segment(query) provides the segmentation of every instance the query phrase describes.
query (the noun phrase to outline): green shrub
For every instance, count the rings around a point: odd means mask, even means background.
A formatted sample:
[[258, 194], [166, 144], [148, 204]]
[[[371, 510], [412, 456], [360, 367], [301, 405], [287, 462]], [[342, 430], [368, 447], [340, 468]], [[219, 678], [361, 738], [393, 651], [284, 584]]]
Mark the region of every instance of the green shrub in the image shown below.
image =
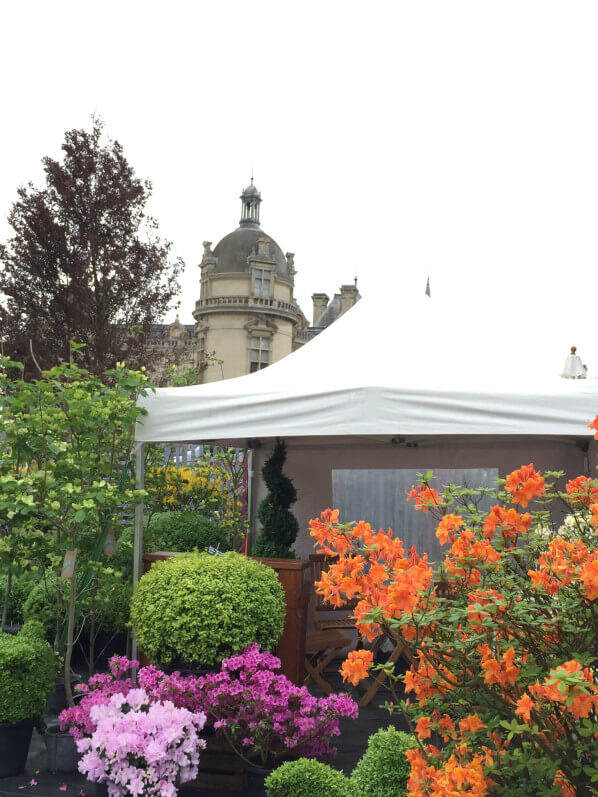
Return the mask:
[[269, 775], [265, 783], [269, 797], [347, 797], [349, 786], [349, 781], [343, 773], [334, 769], [328, 765], [312, 759], [301, 758], [297, 760], [284, 763]]
[[142, 651], [154, 662], [161, 664], [177, 663], [212, 667], [226, 657], [238, 652], [254, 641], [264, 649], [272, 649], [282, 634], [285, 614], [284, 593], [275, 571], [253, 560], [233, 552], [221, 555], [190, 553], [154, 563], [150, 571], [141, 578], [131, 604], [131, 623]]
[[231, 547], [225, 530], [200, 513], [192, 511], [171, 511], [158, 513], [152, 516], [148, 529], [149, 538], [155, 550], [185, 552], [190, 552], [194, 550], [205, 551], [210, 545], [222, 551], [230, 551]]
[[[23, 605], [23, 621], [36, 620], [44, 626], [46, 639], [53, 640], [56, 633], [57, 605], [57, 592], [58, 588], [62, 597], [63, 612], [66, 612], [69, 588], [68, 581], [64, 579], [59, 579], [54, 573], [48, 573], [33, 587]], [[61, 617], [61, 622], [65, 618]]]
[[296, 539], [299, 528], [297, 520], [290, 510], [290, 506], [297, 501], [297, 494], [292, 482], [283, 472], [283, 466], [286, 460], [286, 448], [283, 441], [277, 440], [274, 451], [262, 468], [262, 475], [268, 490], [268, 494], [259, 505], [257, 513], [262, 529], [256, 541], [252, 552], [254, 556], [274, 558], [296, 558], [291, 548]]
[[[24, 623], [23, 608], [24, 604], [34, 585], [32, 576], [28, 574], [19, 574], [12, 577], [7, 619], [7, 625], [15, 625]], [[0, 575], [0, 606], [3, 605], [4, 598], [8, 576], [4, 573]]]
[[358, 763], [351, 776], [351, 785], [356, 796], [365, 797], [402, 797], [406, 792], [406, 786], [409, 775], [409, 764], [405, 756], [405, 750], [416, 747], [417, 743], [413, 735], [402, 732], [391, 726], [386, 729], [380, 729], [369, 738], [367, 750], [364, 755]]
[[[100, 574], [96, 602], [96, 623], [98, 630], [114, 633], [126, 630], [129, 617], [130, 603], [132, 592], [131, 582], [106, 574]], [[62, 594], [62, 623], [66, 612], [69, 586], [66, 580], [57, 578], [54, 574], [46, 574], [45, 578], [34, 586], [23, 606], [23, 620], [38, 620], [44, 626], [46, 639], [53, 640], [56, 632], [56, 615], [57, 611], [56, 596], [58, 583]], [[89, 613], [91, 604], [89, 594], [82, 606], [82, 619]]]
[[0, 632], [0, 722], [16, 723], [24, 719], [34, 717], [44, 712], [49, 697], [54, 688], [56, 671], [56, 663], [54, 654], [48, 643], [39, 638], [40, 625], [29, 624], [16, 636]]

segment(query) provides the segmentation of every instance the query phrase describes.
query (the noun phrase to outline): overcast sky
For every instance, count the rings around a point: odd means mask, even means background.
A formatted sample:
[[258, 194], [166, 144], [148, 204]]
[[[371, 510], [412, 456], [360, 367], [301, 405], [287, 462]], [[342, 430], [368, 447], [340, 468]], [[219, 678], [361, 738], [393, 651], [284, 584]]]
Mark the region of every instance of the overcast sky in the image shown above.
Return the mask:
[[598, 4], [591, 2], [460, 1], [354, 2], [348, 0], [164, 2], [29, 2], [0, 5], [2, 113], [0, 160], [0, 239], [10, 232], [4, 220], [20, 184], [41, 181], [41, 157], [58, 154], [65, 129], [89, 125], [92, 112], [103, 116], [109, 136], [118, 139], [137, 174], [153, 181], [152, 213], [187, 264], [180, 318], [188, 324], [198, 292], [202, 240], [216, 241], [237, 226], [240, 214], [239, 194], [253, 172], [262, 196], [262, 227], [287, 251], [296, 252], [296, 296], [309, 319], [312, 292], [333, 293], [356, 276], [362, 295], [386, 294], [391, 277], [407, 274], [414, 290], [423, 291], [429, 273], [434, 301], [453, 304], [457, 313], [467, 313], [468, 304], [488, 305], [488, 336], [499, 341], [503, 326], [521, 325], [522, 356], [532, 357], [545, 325], [562, 327], [563, 350], [554, 353], [559, 366], [572, 343], [597, 374], [596, 291], [598, 280]]

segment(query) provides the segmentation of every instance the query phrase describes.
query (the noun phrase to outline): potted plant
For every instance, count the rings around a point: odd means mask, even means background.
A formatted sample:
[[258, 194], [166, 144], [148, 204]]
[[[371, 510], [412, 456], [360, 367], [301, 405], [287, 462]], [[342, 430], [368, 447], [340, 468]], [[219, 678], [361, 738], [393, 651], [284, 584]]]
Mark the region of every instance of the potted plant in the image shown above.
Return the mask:
[[155, 562], [150, 571], [141, 578], [131, 604], [131, 623], [141, 649], [153, 662], [163, 665], [171, 664], [203, 668], [218, 665], [224, 658], [238, 652], [256, 640], [266, 650], [274, 647], [283, 630], [285, 611], [284, 593], [275, 572], [256, 561], [233, 552], [220, 555], [190, 553]]
[[54, 687], [56, 668], [56, 659], [51, 647], [43, 638], [43, 629], [39, 623], [26, 622], [17, 636], [0, 632], [0, 777], [15, 776], [24, 770], [33, 728], [34, 719], [44, 711], [49, 697]]
[[221, 672], [199, 678], [195, 689], [202, 709], [218, 733], [223, 735], [237, 754], [245, 761], [250, 793], [255, 796], [263, 792], [263, 781], [280, 761], [293, 757], [317, 757], [336, 753], [331, 740], [339, 734], [339, 718], [344, 717], [356, 718], [358, 713], [357, 703], [348, 694], [332, 694], [324, 698], [313, 697], [305, 686], [297, 687], [279, 672], [280, 660], [268, 652], [260, 652], [259, 645], [251, 644], [241, 653], [222, 661]]
[[277, 440], [274, 450], [262, 469], [262, 475], [268, 490], [268, 494], [259, 505], [257, 513], [262, 526], [262, 529], [252, 550], [252, 556], [267, 558], [296, 558], [291, 548], [296, 539], [299, 527], [296, 519], [290, 510], [290, 506], [297, 501], [297, 494], [292, 482], [282, 471], [286, 458], [286, 448], [283, 440]]

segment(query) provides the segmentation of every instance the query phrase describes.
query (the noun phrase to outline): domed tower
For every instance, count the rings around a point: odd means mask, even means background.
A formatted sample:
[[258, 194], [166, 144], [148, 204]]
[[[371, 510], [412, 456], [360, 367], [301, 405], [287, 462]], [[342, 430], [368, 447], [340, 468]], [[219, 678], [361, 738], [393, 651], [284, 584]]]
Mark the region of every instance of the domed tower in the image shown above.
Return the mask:
[[296, 329], [305, 325], [305, 318], [293, 298], [295, 269], [293, 253], [284, 254], [277, 242], [264, 232], [260, 225], [261, 195], [251, 179], [251, 183], [241, 193], [241, 217], [238, 228], [224, 237], [212, 250], [211, 242], [205, 241], [201, 264], [201, 292], [194, 311], [195, 329], [199, 358], [209, 363], [203, 372], [203, 382], [238, 376], [259, 370], [291, 353]]

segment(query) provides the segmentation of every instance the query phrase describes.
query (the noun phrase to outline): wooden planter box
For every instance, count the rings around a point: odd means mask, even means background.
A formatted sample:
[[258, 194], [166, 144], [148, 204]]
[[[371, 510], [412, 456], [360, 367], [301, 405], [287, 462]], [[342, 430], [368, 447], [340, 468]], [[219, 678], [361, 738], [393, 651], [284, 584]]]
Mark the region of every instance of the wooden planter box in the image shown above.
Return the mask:
[[[257, 560], [275, 570], [284, 590], [286, 606], [285, 624], [282, 636], [274, 652], [281, 660], [281, 669], [284, 675], [297, 685], [303, 685], [305, 674], [305, 646], [307, 617], [311, 586], [310, 562], [306, 560], [292, 559], [277, 559], [257, 558]], [[149, 570], [153, 562], [179, 555], [175, 552], [156, 552], [143, 555], [144, 573]]]

